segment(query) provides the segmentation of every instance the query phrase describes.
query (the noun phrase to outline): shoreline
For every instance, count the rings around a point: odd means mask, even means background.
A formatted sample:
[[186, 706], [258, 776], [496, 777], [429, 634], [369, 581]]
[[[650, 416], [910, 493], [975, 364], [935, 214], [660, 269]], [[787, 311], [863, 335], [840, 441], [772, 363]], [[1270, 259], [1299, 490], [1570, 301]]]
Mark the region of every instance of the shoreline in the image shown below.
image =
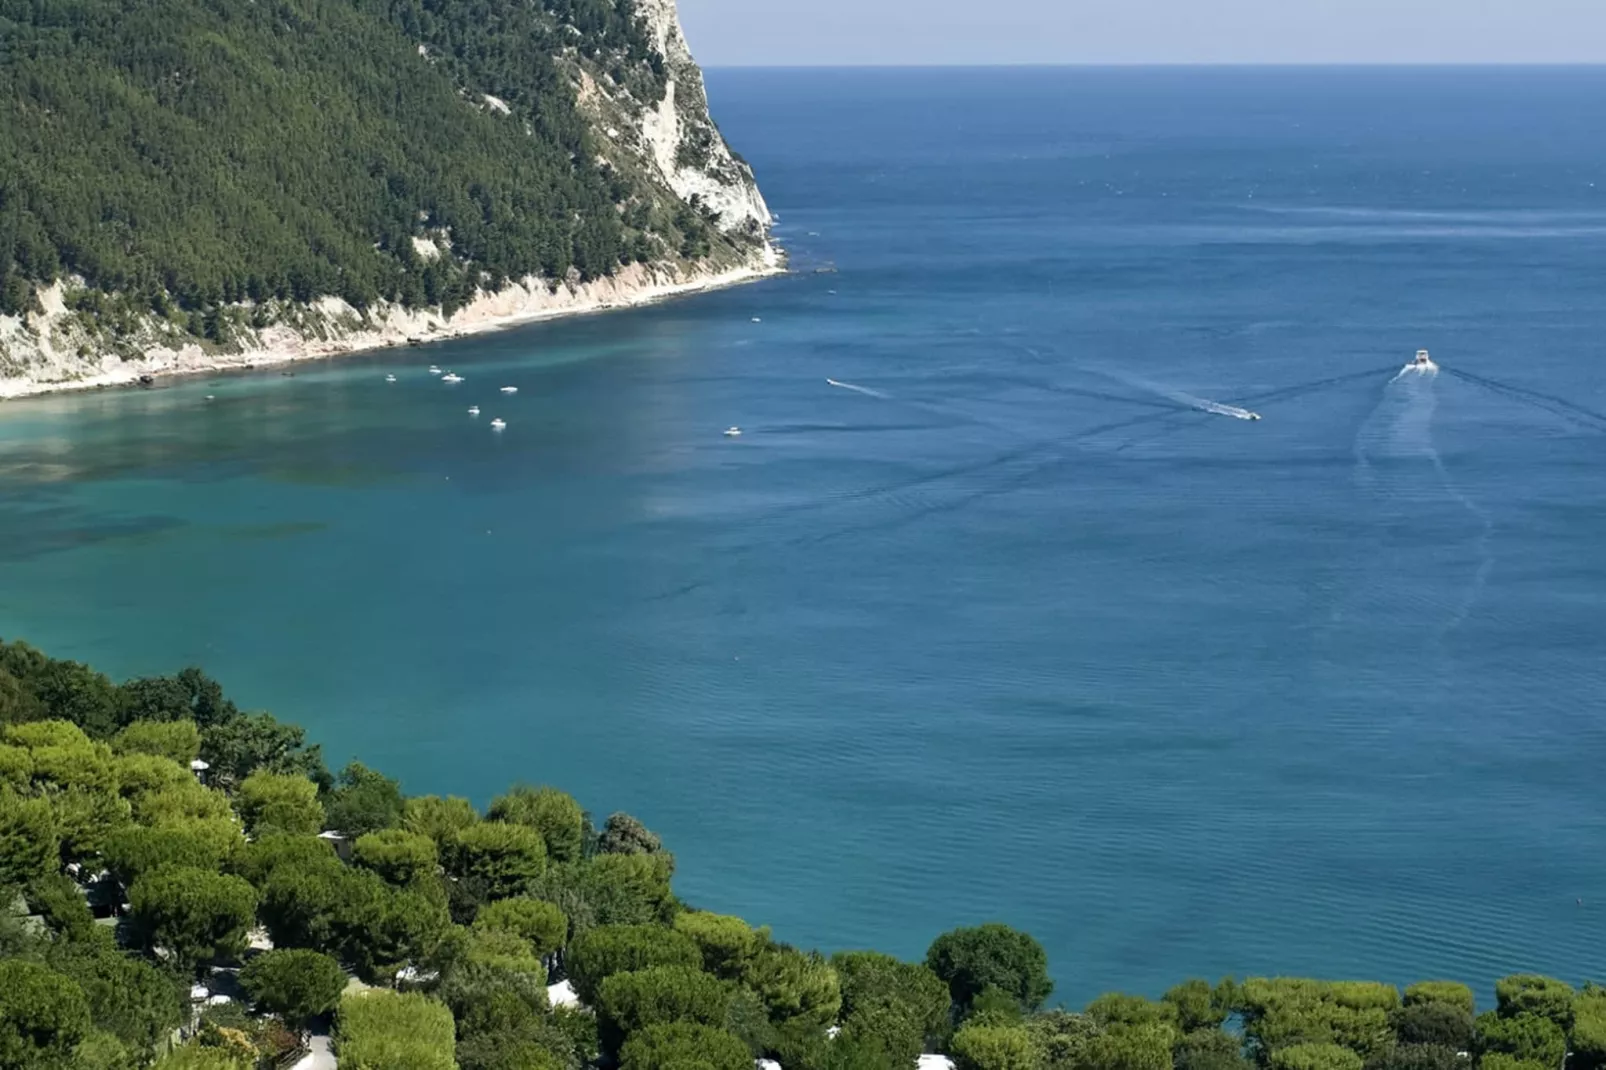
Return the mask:
[[[402, 348], [504, 330], [547, 320], [641, 307], [681, 297], [744, 285], [787, 274], [783, 252], [768, 244], [762, 254], [742, 266], [714, 272], [670, 273], [660, 266], [628, 265], [614, 275], [582, 284], [566, 284], [551, 292], [543, 280], [523, 280], [495, 294], [483, 294], [448, 318], [435, 311], [411, 311], [393, 307], [369, 326], [335, 338], [311, 338], [284, 324], [263, 329], [257, 336], [258, 344], [233, 353], [208, 353], [195, 343], [176, 349], [154, 346], [143, 360], [119, 360], [112, 370], [77, 377], [43, 381], [26, 377], [0, 379], [0, 403], [68, 392], [139, 386], [141, 376], [175, 377], [222, 372], [250, 371], [389, 348]], [[337, 299], [326, 297], [310, 306], [332, 316], [356, 312]]]

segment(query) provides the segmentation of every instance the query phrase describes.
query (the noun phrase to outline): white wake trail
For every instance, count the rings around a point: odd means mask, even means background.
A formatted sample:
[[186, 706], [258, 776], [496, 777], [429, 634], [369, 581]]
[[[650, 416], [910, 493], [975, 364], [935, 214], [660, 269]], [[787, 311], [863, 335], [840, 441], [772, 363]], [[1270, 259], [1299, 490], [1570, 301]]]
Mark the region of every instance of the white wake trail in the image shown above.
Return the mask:
[[827, 378], [826, 383], [831, 386], [877, 398], [888, 399], [888, 394], [863, 386]]

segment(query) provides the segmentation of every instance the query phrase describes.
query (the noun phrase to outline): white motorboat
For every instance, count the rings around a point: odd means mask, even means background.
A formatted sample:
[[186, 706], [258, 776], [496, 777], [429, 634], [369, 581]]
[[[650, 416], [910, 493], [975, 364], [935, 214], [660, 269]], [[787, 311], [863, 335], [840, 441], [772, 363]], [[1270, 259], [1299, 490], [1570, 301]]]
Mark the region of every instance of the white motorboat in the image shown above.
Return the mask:
[[467, 411], [470, 416], [476, 417], [480, 415], [481, 411], [478, 406], [472, 406]]
[[516, 394], [519, 389], [515, 386], [505, 386], [499, 389], [501, 393], [509, 395]]
[[499, 418], [496, 418], [491, 421], [489, 426], [494, 430], [499, 431], [503, 430], [507, 426], [505, 421]]
[[736, 426], [732, 426], [723, 432], [724, 436], [729, 437], [737, 437], [742, 435], [742, 429]]
[[385, 378], [385, 382], [390, 382], [392, 383], [397, 381], [396, 375], [392, 374], [387, 374]]
[[459, 376], [454, 373], [448, 373], [442, 376], [442, 382], [452, 384], [463, 382], [463, 377]]
[[431, 365], [428, 369], [429, 374], [434, 375], [442, 375], [442, 370], [437, 366]]

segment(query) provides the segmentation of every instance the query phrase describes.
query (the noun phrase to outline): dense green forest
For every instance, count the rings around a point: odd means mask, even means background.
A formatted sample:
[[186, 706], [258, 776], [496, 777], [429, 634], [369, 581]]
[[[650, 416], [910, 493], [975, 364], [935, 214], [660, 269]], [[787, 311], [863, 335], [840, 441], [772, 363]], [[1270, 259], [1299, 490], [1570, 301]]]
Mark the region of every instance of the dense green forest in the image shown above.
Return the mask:
[[[238, 708], [199, 670], [116, 684], [85, 666], [0, 641], [0, 1069], [227, 1070], [288, 1065], [309, 1030], [331, 1027], [340, 1065], [355, 1070], [752, 1070], [755, 1057], [776, 1058], [785, 1070], [912, 1070], [922, 1053], [946, 1052], [960, 1070], [1597, 1070], [1606, 1065], [1606, 990], [1523, 974], [1498, 982], [1495, 1006], [1480, 1015], [1467, 985], [1436, 980], [1409, 986], [1280, 978], [1182, 982], [1156, 999], [1112, 992], [1078, 1011], [1047, 1007], [1053, 988], [1044, 951], [1032, 937], [995, 922], [941, 934], [918, 963], [867, 950], [825, 955], [788, 946], [739, 918], [695, 910], [672, 893], [673, 856], [639, 820], [617, 812], [598, 828], [573, 798], [551, 787], [514, 787], [481, 813], [463, 798], [407, 797], [394, 780], [356, 763], [332, 775], [300, 729]], [[197, 979], [214, 988], [236, 983], [243, 998], [215, 1005], [191, 1000]], [[553, 1003], [547, 985], [562, 979], [578, 1001]]]
[[[628, 0], [0, 0], [0, 312], [15, 314], [34, 305], [36, 286], [73, 273], [96, 290], [81, 301], [112, 328], [151, 310], [217, 338], [230, 324], [217, 310], [239, 302], [306, 301], [328, 293], [363, 309], [382, 298], [407, 305], [456, 307], [477, 289], [528, 276], [596, 278], [630, 261], [705, 255], [723, 239], [700, 214], [598, 161], [574, 96], [573, 73], [580, 63], [646, 102], [662, 98], [665, 72]], [[420, 259], [412, 238], [450, 235], [450, 255]], [[506, 102], [509, 114], [483, 104], [485, 94]]]

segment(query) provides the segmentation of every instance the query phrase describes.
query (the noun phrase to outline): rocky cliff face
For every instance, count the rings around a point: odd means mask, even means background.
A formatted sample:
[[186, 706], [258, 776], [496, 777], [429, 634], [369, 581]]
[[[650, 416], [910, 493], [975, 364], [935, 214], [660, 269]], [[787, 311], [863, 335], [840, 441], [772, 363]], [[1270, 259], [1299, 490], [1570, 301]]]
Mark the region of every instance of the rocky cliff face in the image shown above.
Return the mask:
[[[620, 267], [612, 276], [584, 282], [573, 272], [565, 279], [526, 277], [481, 292], [452, 312], [380, 301], [360, 310], [333, 295], [298, 304], [283, 302], [228, 305], [240, 327], [224, 342], [202, 339], [179, 316], [122, 316], [114, 330], [83, 310], [96, 304], [81, 280], [70, 276], [39, 290], [35, 308], [24, 315], [0, 317], [0, 399], [50, 390], [127, 383], [142, 377], [288, 361], [491, 329], [542, 317], [636, 304], [672, 294], [744, 281], [781, 270], [782, 256], [770, 241], [771, 215], [749, 166], [731, 151], [709, 113], [702, 75], [687, 46], [674, 0], [633, 0], [655, 55], [651, 80], [620, 69], [617, 62], [572, 49], [556, 58], [570, 75], [578, 112], [588, 122], [596, 158], [619, 173], [633, 193], [620, 209], [658, 218], [691, 212], [718, 235], [692, 250], [662, 247], [659, 259]], [[421, 262], [452, 254], [450, 234], [411, 239]], [[464, 91], [462, 107], [509, 113], [502, 99]], [[658, 99], [638, 99], [648, 83], [663, 89]], [[419, 55], [431, 63], [430, 50], [420, 44]]]

